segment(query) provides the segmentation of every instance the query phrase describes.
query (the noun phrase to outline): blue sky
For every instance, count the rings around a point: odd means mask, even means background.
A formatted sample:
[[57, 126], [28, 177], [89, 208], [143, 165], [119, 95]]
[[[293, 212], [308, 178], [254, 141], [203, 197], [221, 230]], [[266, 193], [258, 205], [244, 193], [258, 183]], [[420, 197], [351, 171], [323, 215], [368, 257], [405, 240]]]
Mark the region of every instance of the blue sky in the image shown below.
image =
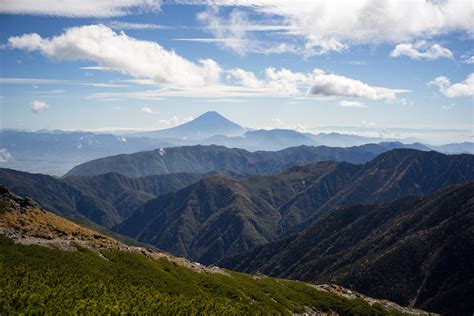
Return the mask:
[[472, 8], [470, 1], [338, 1], [225, 1], [194, 1], [164, 2], [153, 0], [91, 1], [70, 1], [44, 0], [39, 4], [32, 0], [2, 0], [0, 8], [0, 59], [1, 127], [29, 129], [78, 129], [102, 131], [117, 130], [142, 130], [166, 128], [186, 121], [206, 111], [215, 110], [243, 125], [254, 128], [292, 128], [315, 132], [357, 127], [359, 133], [406, 137], [417, 136], [423, 132], [395, 133], [393, 128], [411, 129], [458, 130], [445, 139], [432, 131], [430, 142], [471, 140], [473, 131], [474, 58]]

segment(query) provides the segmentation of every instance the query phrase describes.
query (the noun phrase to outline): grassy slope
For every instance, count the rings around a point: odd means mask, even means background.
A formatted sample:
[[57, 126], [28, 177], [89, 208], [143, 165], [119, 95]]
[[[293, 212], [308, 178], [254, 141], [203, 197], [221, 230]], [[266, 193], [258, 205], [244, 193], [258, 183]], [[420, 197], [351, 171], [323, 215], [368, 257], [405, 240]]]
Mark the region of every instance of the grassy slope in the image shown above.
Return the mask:
[[319, 291], [301, 282], [282, 280], [265, 277], [259, 278], [232, 272], [228, 275], [217, 273], [199, 273], [165, 260], [154, 261], [141, 255], [115, 251], [103, 251], [104, 259], [87, 250], [76, 252], [68, 252], [37, 246], [28, 246], [16, 244], [8, 238], [0, 236], [0, 314], [8, 314], [20, 312], [29, 314], [46, 313], [61, 314], [78, 313], [85, 314], [129, 312], [138, 312], [150, 314], [237, 314], [245, 313], [286, 314], [290, 312], [303, 312], [307, 306], [323, 311], [332, 310], [340, 314], [361, 315], [387, 314], [379, 305], [370, 306], [361, 300], [349, 300], [327, 293]]

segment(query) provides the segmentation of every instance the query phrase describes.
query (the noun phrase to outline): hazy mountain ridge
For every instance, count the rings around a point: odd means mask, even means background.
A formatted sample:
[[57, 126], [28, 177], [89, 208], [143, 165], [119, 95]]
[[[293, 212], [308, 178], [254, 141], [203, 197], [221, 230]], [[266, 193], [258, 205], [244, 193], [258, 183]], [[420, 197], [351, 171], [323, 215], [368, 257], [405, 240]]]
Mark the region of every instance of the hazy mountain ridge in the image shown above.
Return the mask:
[[267, 175], [281, 172], [296, 165], [302, 165], [326, 160], [343, 161], [354, 163], [365, 163], [380, 154], [395, 148], [419, 148], [419, 145], [405, 145], [394, 141], [394, 143], [369, 144], [353, 147], [344, 148], [321, 146], [317, 147], [305, 146], [293, 147], [274, 152], [270, 151], [264, 151], [250, 152], [242, 149], [213, 145], [202, 145], [167, 148], [150, 151], [119, 155], [97, 159], [78, 165], [66, 173], [64, 177], [95, 175], [112, 172], [119, 173], [129, 177], [134, 177], [181, 172], [205, 173], [218, 170], [246, 174], [254, 174]]
[[109, 134], [97, 134], [89, 132], [45, 131], [32, 132], [8, 130], [0, 130], [0, 149], [3, 150], [3, 158], [0, 159], [0, 167], [31, 171], [51, 174], [56, 175], [61, 175], [68, 170], [79, 163], [98, 158], [123, 153], [130, 153], [158, 148], [164, 146], [169, 146], [172, 144], [165, 141], [146, 138], [124, 136], [120, 136]]
[[237, 253], [256, 245], [275, 240], [294, 232], [301, 231], [331, 209], [361, 203], [371, 203], [394, 200], [408, 194], [421, 195], [428, 194], [447, 185], [474, 180], [474, 155], [449, 156], [434, 152], [425, 152], [407, 149], [398, 149], [383, 154], [364, 165], [354, 165], [343, 162], [326, 162], [295, 168], [276, 176], [255, 176], [237, 180], [221, 176], [205, 178], [188, 187], [149, 201], [115, 229], [121, 233], [182, 256], [205, 263], [210, 263], [232, 253]]
[[240, 271], [265, 274], [314, 282], [327, 282], [336, 283], [378, 297], [386, 297], [401, 304], [410, 304], [428, 310], [456, 315], [468, 314], [474, 310], [470, 296], [474, 290], [473, 241], [469, 236], [474, 230], [474, 182], [449, 187], [425, 197], [405, 197], [393, 202], [384, 204], [352, 206], [334, 210], [306, 230], [283, 240], [257, 247], [249, 252], [219, 261], [219, 265]]
[[[77, 165], [88, 161], [113, 155], [126, 154], [168, 147], [204, 145], [216, 145], [244, 149], [250, 151], [280, 151], [290, 147], [305, 146], [319, 146], [342, 147], [359, 146], [372, 143], [391, 142], [396, 143], [398, 139], [377, 137], [366, 137], [355, 134], [342, 134], [333, 132], [316, 134], [287, 129], [254, 130], [242, 127], [216, 112], [210, 111], [205, 113], [191, 121], [168, 129], [136, 133], [124, 133], [104, 134], [80, 131], [41, 130], [35, 132], [22, 130], [0, 129], [0, 167], [9, 168], [30, 172], [36, 172], [59, 176]], [[404, 144], [399, 147], [413, 148], [423, 150], [435, 150], [446, 153], [474, 153], [474, 143], [449, 144], [438, 146], [430, 146], [417, 143], [409, 145]], [[408, 139], [400, 140], [407, 143]]]

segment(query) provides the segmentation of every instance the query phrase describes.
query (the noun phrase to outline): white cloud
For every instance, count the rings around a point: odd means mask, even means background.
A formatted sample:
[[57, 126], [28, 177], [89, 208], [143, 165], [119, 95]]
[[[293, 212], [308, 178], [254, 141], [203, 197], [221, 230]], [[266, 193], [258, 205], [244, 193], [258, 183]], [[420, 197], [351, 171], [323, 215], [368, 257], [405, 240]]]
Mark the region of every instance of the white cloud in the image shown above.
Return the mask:
[[[256, 0], [252, 1], [242, 0], [210, 0], [206, 2], [215, 6], [223, 6], [246, 7], [271, 18], [280, 17], [280, 24], [288, 30], [279, 32], [306, 40], [308, 50], [314, 49], [314, 53], [323, 53], [333, 50], [340, 51], [350, 45], [406, 42], [445, 34], [455, 31], [460, 31], [472, 36], [474, 32], [472, 25], [472, 5], [470, 1], [462, 0], [445, 0], [441, 1], [413, 0], [409, 1], [389, 0], [328, 1], [324, 0]], [[209, 20], [203, 19], [209, 26], [222, 24], [216, 24], [214, 19]], [[245, 24], [253, 25], [258, 24], [247, 20]], [[259, 20], [264, 20], [260, 15]], [[228, 37], [215, 35], [217, 37]], [[238, 25], [243, 23], [233, 23]]]
[[[32, 84], [35, 89], [39, 88], [38, 85], [76, 85], [96, 87], [105, 88], [119, 88], [128, 87], [128, 85], [108, 83], [92, 82], [86, 82], [69, 80], [55, 79], [30, 78], [0, 78], [0, 84]], [[59, 90], [55, 90], [57, 94]]]
[[264, 74], [260, 79], [254, 72], [244, 70], [240, 68], [234, 68], [224, 71], [227, 83], [220, 83], [199, 87], [187, 87], [169, 86], [153, 90], [112, 93], [96, 93], [88, 97], [100, 99], [106, 98], [159, 99], [166, 97], [230, 97], [289, 96], [314, 100], [316, 98], [325, 100], [340, 96], [345, 97], [358, 97], [377, 100], [381, 99], [394, 100], [398, 93], [408, 92], [409, 90], [394, 89], [379, 87], [372, 87], [357, 80], [335, 75], [328, 75], [324, 71], [316, 69], [311, 73], [294, 72], [285, 68], [277, 69], [270, 67], [265, 69]]
[[63, 84], [70, 83], [70, 81], [66, 80], [49, 79], [31, 78], [8, 78], [2, 77], [4, 78], [0, 78], [0, 83], [3, 84], [35, 84], [33, 85], [42, 84]]
[[415, 43], [404, 43], [398, 44], [390, 54], [391, 57], [399, 57], [404, 55], [409, 57], [413, 59], [424, 59], [433, 60], [443, 58], [453, 59], [453, 55], [450, 50], [438, 44], [434, 44], [430, 45], [427, 41], [418, 41]]
[[[155, 42], [139, 40], [128, 36], [124, 32], [118, 33], [103, 25], [90, 25], [67, 29], [62, 35], [44, 39], [36, 33], [8, 38], [9, 47], [31, 51], [38, 51], [47, 57], [56, 60], [89, 60], [97, 62], [97, 66], [88, 66], [87, 69], [102, 70], [115, 70], [133, 77], [129, 82], [140, 84], [153, 84], [161, 88], [157, 90], [113, 93], [99, 93], [91, 96], [95, 98], [124, 98], [157, 99], [168, 96], [230, 97], [235, 96], [301, 96], [309, 89], [309, 95], [359, 97], [377, 100], [381, 99], [392, 100], [400, 93], [408, 91], [377, 87], [372, 87], [358, 80], [326, 73], [321, 70], [316, 70], [312, 73], [294, 72], [284, 68], [278, 70], [272, 67], [266, 68], [263, 76], [259, 79], [256, 74], [239, 68], [225, 70], [212, 59], [203, 59], [195, 63], [165, 49]], [[38, 79], [39, 83], [70, 83], [109, 88], [121, 88], [125, 85], [110, 83], [58, 81]], [[35, 82], [34, 80], [15, 78], [4, 78], [6, 82], [13, 83]], [[227, 82], [223, 82], [221, 74], [226, 74]]]
[[368, 106], [358, 101], [355, 101], [341, 100], [339, 103], [340, 106], [350, 108], [367, 108]]
[[337, 96], [346, 97], [351, 97], [364, 98], [374, 100], [392, 100], [396, 99], [396, 94], [399, 93], [409, 92], [409, 90], [395, 89], [386, 88], [369, 86], [369, 85], [358, 80], [342, 76], [331, 74], [326, 74], [324, 71], [316, 69], [313, 73], [312, 83], [308, 91], [309, 95]]
[[145, 30], [143, 29], [152, 30], [168, 29], [171, 27], [164, 25], [145, 23], [132, 23], [120, 21], [111, 21], [106, 25], [114, 29], [123, 30]]
[[142, 107], [141, 111], [148, 114], [161, 114], [158, 112], [153, 111], [150, 107]]
[[271, 67], [265, 70], [265, 79], [257, 79], [254, 73], [237, 68], [232, 69], [228, 72], [230, 77], [236, 80], [241, 86], [252, 89], [261, 89], [267, 91], [272, 92], [276, 95], [281, 95], [294, 96], [300, 94], [300, 85], [307, 85], [310, 81], [310, 77], [306, 74], [292, 71], [284, 68], [277, 70]]
[[159, 123], [160, 127], [167, 128], [183, 124], [192, 120], [193, 120], [193, 117], [191, 116], [187, 116], [181, 119], [180, 120], [177, 116], [173, 116], [168, 119], [159, 120]]
[[453, 98], [454, 97], [470, 97], [474, 96], [474, 73], [470, 73], [465, 80], [459, 83], [451, 84], [450, 80], [447, 77], [443, 76], [438, 77], [428, 83], [428, 85], [433, 85], [438, 86], [441, 93], [447, 97]]
[[30, 106], [32, 112], [36, 114], [40, 114], [39, 113], [44, 111], [48, 109], [49, 107], [49, 106], [46, 102], [37, 100], [36, 100], [32, 102]]
[[290, 31], [292, 26], [278, 25], [264, 25], [252, 24], [249, 20], [247, 14], [243, 11], [234, 9], [229, 14], [227, 19], [219, 15], [219, 11], [217, 6], [211, 6], [207, 10], [197, 14], [198, 21], [205, 25], [203, 29], [210, 32], [215, 38], [180, 38], [175, 40], [209, 43], [215, 43], [221, 47], [232, 51], [240, 55], [246, 55], [247, 53], [270, 54], [277, 54], [290, 53], [303, 54], [302, 50], [298, 48], [294, 45], [282, 42], [261, 41], [254, 37], [251, 32], [259, 32], [264, 31], [268, 32], [277, 31]]
[[35, 91], [31, 93], [38, 94], [61, 94], [65, 92], [65, 90], [59, 89], [55, 90], [45, 91]]
[[448, 105], [443, 105], [442, 108], [444, 110], [450, 110], [454, 108], [455, 104], [453, 103], [452, 103]]
[[215, 41], [223, 47], [231, 50], [240, 55], [244, 55], [249, 51], [251, 44], [248, 32], [244, 29], [235, 26], [249, 24], [245, 13], [239, 10], [232, 10], [227, 21], [219, 16], [218, 7], [210, 7], [205, 11], [198, 13], [197, 18], [200, 22], [207, 25], [206, 29], [210, 31], [218, 41]]
[[13, 158], [11, 154], [8, 150], [7, 148], [0, 148], [0, 163], [1, 163], [7, 162], [13, 160]]
[[465, 58], [462, 62], [463, 63], [470, 64], [474, 64], [474, 56], [470, 56], [469, 58]]
[[400, 98], [398, 101], [402, 107], [410, 107], [414, 106], [414, 102], [411, 100], [405, 99], [407, 98]]
[[367, 121], [363, 120], [365, 121], [361, 121], [361, 123], [363, 127], [372, 128], [376, 127], [377, 124], [375, 122]]
[[23, 49], [30, 51], [39, 51], [46, 56], [52, 59], [63, 60], [89, 60], [97, 62], [99, 67], [111, 68], [139, 79], [145, 78], [154, 80], [156, 83], [171, 84], [182, 86], [202, 86], [219, 80], [221, 69], [217, 63], [210, 59], [203, 59], [196, 64], [178, 55], [173, 51], [168, 51], [155, 42], [138, 40], [128, 36], [124, 33], [117, 34], [111, 29], [103, 25], [91, 25], [69, 28], [63, 34], [50, 39], [44, 38], [35, 33], [9, 38], [8, 43], [12, 48]]
[[39, 1], [33, 0], [1, 0], [0, 13], [13, 14], [51, 15], [54, 16], [79, 17], [105, 17], [122, 16], [130, 13], [132, 8], [141, 11], [159, 11], [161, 2], [158, 0], [123, 0], [113, 1], [91, 0], [43, 0]]

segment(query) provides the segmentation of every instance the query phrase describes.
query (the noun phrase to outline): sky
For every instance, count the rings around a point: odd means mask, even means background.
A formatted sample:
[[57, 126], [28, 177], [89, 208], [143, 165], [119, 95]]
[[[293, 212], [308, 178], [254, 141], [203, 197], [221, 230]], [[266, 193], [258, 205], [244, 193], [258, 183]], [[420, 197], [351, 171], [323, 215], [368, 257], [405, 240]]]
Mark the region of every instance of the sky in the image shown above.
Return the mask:
[[101, 132], [162, 129], [186, 122], [207, 111], [213, 110], [244, 126], [252, 128], [289, 128], [304, 131], [341, 131], [386, 136], [413, 137], [429, 134], [431, 142], [473, 140], [474, 106], [474, 14], [471, 1], [457, 0], [382, 0], [340, 1], [267, 0], [177, 1], [140, 0], [99, 1], [95, 0], [0, 0], [0, 111], [2, 128], [85, 130]]

